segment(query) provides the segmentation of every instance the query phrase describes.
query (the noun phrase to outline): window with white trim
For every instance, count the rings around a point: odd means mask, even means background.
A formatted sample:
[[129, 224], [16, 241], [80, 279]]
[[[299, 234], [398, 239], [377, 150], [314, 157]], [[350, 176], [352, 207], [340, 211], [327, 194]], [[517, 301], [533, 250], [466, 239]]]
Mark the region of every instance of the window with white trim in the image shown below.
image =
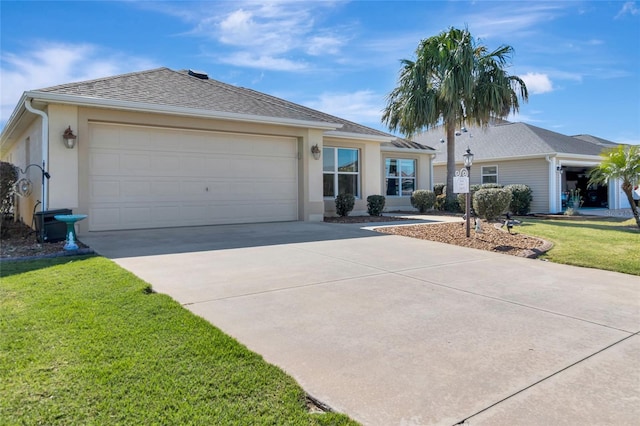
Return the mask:
[[481, 178], [482, 184], [491, 183], [498, 183], [498, 166], [482, 166], [481, 169]]
[[385, 163], [386, 195], [389, 196], [411, 196], [416, 187], [416, 160], [408, 159], [386, 158]]
[[323, 160], [323, 193], [324, 197], [336, 197], [338, 194], [349, 193], [356, 197], [360, 197], [359, 149], [345, 148], [324, 147], [322, 156]]

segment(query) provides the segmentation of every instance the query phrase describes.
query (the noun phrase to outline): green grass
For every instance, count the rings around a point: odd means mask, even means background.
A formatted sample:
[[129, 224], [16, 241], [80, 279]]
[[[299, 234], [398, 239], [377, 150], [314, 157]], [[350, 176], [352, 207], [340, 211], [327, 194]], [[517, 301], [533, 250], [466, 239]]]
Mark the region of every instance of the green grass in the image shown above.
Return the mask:
[[614, 218], [592, 219], [574, 219], [570, 220], [554, 219], [541, 220], [525, 218], [519, 232], [526, 234], [540, 237], [554, 243], [554, 247], [542, 257], [553, 262], [620, 272], [635, 275], [640, 275], [640, 230], [636, 227], [633, 219], [627, 220]]
[[0, 264], [0, 424], [95, 425], [133, 424], [266, 425], [330, 425], [356, 424], [344, 416], [336, 413], [310, 414], [306, 408], [304, 391], [286, 374], [202, 319], [192, 314], [167, 296], [152, 293], [147, 284], [108, 260], [100, 257], [82, 257], [72, 260], [68, 258]]

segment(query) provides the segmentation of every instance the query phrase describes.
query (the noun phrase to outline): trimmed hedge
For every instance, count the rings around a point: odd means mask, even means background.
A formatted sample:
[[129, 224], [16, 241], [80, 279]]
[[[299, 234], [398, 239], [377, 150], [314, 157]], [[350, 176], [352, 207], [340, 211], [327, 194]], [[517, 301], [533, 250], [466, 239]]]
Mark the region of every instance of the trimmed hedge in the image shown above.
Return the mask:
[[370, 216], [381, 216], [385, 205], [386, 200], [384, 196], [380, 195], [371, 195], [367, 197], [367, 211]]
[[344, 193], [338, 195], [335, 200], [336, 209], [336, 213], [340, 216], [348, 216], [349, 212], [353, 210], [355, 202], [355, 196], [352, 194]]
[[511, 184], [504, 187], [512, 192], [512, 199], [509, 208], [510, 212], [516, 215], [527, 215], [530, 211], [532, 200], [532, 191], [530, 187], [526, 185], [522, 184]]
[[424, 213], [428, 210], [432, 209], [436, 201], [436, 196], [434, 191], [426, 190], [415, 190], [412, 194], [410, 200], [413, 207], [418, 209], [420, 213]]
[[[493, 183], [487, 183], [485, 184], [476, 184], [470, 185], [471, 201], [471, 208], [475, 210], [473, 206], [473, 197], [476, 192], [481, 189], [496, 189], [503, 188], [503, 186], [499, 184]], [[457, 200], [459, 209], [458, 211], [465, 213], [466, 207], [466, 194], [457, 194]]]
[[437, 198], [437, 196], [447, 193], [446, 192], [446, 184], [442, 183], [437, 183], [439, 184], [435, 184], [433, 190]]
[[488, 188], [484, 189], [480, 189], [473, 194], [473, 207], [477, 215], [482, 218], [489, 221], [497, 219], [499, 216], [508, 211], [512, 198], [512, 194], [510, 190], [503, 188]]

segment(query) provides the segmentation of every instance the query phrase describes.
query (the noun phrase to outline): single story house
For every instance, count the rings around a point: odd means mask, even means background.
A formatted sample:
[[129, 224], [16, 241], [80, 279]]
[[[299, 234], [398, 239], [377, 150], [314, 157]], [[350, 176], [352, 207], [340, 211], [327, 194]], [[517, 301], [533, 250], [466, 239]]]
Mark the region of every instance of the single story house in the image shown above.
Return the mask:
[[[620, 182], [609, 182], [609, 185], [593, 187], [587, 185], [589, 171], [601, 162], [600, 153], [605, 149], [617, 146], [614, 142], [588, 135], [569, 136], [527, 124], [515, 122], [500, 121], [483, 129], [479, 127], [463, 128], [456, 132], [455, 156], [457, 170], [463, 167], [463, 155], [469, 147], [474, 156], [470, 177], [470, 184], [493, 183], [506, 184], [526, 184], [533, 190], [532, 213], [560, 213], [567, 207], [566, 202], [570, 191], [579, 189], [584, 201], [583, 208], [616, 209], [629, 207], [626, 197], [620, 189]], [[447, 158], [444, 128], [436, 127], [415, 137], [416, 142], [432, 146], [440, 146], [433, 162], [434, 183], [446, 183], [446, 164]]]
[[[0, 157], [25, 171], [19, 178], [28, 177], [33, 183], [32, 196], [18, 198], [16, 217], [31, 225], [33, 213], [41, 210], [72, 209], [75, 214], [88, 214], [88, 219], [79, 223], [79, 233], [93, 231], [278, 221], [319, 221], [335, 212], [335, 195], [346, 192], [353, 193], [357, 199], [353, 214], [366, 214], [366, 196], [382, 194], [386, 196], [388, 210], [411, 209], [409, 197], [412, 190], [433, 186], [431, 162], [435, 152], [432, 148], [256, 91], [223, 83], [201, 72], [160, 68], [24, 92], [0, 135]], [[50, 178], [44, 179], [40, 166]]]

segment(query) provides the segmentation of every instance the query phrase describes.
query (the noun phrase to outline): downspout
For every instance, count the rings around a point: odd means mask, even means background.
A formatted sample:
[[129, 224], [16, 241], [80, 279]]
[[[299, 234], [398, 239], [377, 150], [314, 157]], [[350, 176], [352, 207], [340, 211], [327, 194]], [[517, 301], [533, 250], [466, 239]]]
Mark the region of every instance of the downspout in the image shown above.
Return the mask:
[[[27, 98], [24, 104], [26, 109], [30, 112], [42, 117], [42, 165], [43, 173], [47, 171], [49, 156], [49, 146], [48, 129], [49, 125], [48, 115], [44, 111], [36, 109], [31, 105], [32, 99]], [[48, 195], [49, 183], [47, 178], [43, 184], [42, 203], [42, 212], [48, 210]]]
[[555, 157], [552, 159], [550, 155], [546, 155], [545, 159], [549, 164], [549, 207], [550, 213], [558, 213], [557, 204], [557, 190], [558, 186], [556, 164]]
[[436, 156], [436, 154], [431, 154], [429, 155], [430, 161], [430, 173], [429, 186], [429, 190], [434, 190], [434, 178], [433, 174], [434, 174], [433, 162]]

